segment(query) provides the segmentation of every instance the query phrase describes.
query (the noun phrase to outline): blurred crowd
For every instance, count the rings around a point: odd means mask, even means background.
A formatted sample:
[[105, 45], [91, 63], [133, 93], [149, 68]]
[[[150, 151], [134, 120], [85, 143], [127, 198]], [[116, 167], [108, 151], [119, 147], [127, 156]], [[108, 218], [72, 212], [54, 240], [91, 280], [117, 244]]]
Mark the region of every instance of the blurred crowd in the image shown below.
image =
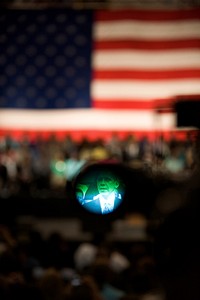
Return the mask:
[[103, 237], [96, 237], [90, 242], [81, 242], [75, 245], [64, 238], [58, 233], [53, 233], [45, 239], [36, 230], [22, 230], [0, 226], [0, 300], [22, 299], [55, 300], [132, 300], [158, 300], [162, 299], [162, 289], [156, 271], [155, 263], [151, 248], [149, 245], [142, 242], [137, 242], [121, 247], [108, 243]]
[[196, 145], [196, 140], [193, 136], [188, 134], [186, 139], [180, 141], [173, 137], [167, 141], [161, 135], [151, 142], [145, 135], [142, 139], [137, 139], [131, 134], [122, 139], [114, 132], [109, 140], [96, 139], [92, 141], [84, 138], [80, 141], [76, 141], [69, 135], [62, 139], [58, 139], [54, 134], [47, 139], [44, 139], [39, 136], [33, 140], [25, 135], [20, 141], [15, 139], [10, 136], [4, 136], [0, 138], [0, 196], [5, 198], [19, 193], [26, 192], [33, 196], [37, 196], [43, 192], [55, 189], [60, 189], [65, 188], [67, 182], [71, 182], [86, 164], [101, 161], [114, 161], [125, 164], [133, 168], [141, 168], [156, 173], [160, 173], [176, 177], [181, 176], [185, 176], [194, 170], [198, 157]]

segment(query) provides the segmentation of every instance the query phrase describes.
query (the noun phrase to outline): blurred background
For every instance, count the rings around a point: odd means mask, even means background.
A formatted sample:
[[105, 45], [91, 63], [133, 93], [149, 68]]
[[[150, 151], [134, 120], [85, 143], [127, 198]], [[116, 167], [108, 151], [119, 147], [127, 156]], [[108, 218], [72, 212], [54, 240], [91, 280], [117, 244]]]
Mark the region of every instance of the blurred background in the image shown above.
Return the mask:
[[[157, 1], [133, 0], [76, 1], [72, 0], [43, 1], [35, 0], [0, 0], [0, 209], [0, 291], [3, 299], [15, 299], [17, 296], [50, 299], [163, 299], [163, 287], [157, 272], [154, 249], [156, 237], [160, 227], [170, 215], [195, 203], [198, 198], [199, 182], [200, 62], [200, 1], [162, 0]], [[83, 210], [75, 200], [73, 186], [78, 174], [90, 165], [103, 162], [117, 165], [125, 182], [126, 190], [125, 200], [120, 209], [108, 216], [95, 216]], [[85, 286], [89, 290], [73, 290], [74, 284], [79, 287]], [[56, 285], [55, 293], [49, 288]]]

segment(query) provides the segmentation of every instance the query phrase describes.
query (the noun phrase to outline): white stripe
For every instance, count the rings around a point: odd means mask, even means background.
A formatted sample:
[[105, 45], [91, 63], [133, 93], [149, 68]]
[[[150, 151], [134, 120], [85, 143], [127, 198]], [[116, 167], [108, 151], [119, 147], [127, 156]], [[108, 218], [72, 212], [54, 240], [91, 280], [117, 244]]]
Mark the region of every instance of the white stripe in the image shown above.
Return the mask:
[[116, 69], [121, 68], [126, 70], [139, 69], [145, 69], [143, 70], [154, 69], [167, 70], [181, 68], [179, 69], [188, 68], [200, 68], [200, 50], [178, 50], [156, 51], [137, 51], [115, 50], [96, 50], [93, 56], [93, 69]]
[[10, 129], [33, 130], [108, 130], [167, 130], [174, 129], [176, 124], [176, 116], [174, 113], [162, 114], [158, 118], [156, 113], [152, 111], [137, 111], [125, 110], [121, 111], [84, 109], [72, 110], [59, 110], [53, 111], [45, 110], [40, 112], [33, 110], [2, 110], [0, 112], [0, 129]]
[[192, 21], [194, 20], [178, 21], [163, 22], [147, 21], [133, 21], [102, 21], [96, 22], [94, 29], [94, 35], [96, 40], [122, 40], [126, 39], [153, 40], [151, 39], [160, 40], [174, 40], [194, 38], [200, 38], [200, 20]]
[[170, 98], [175, 96], [184, 95], [195, 95], [200, 94], [200, 78], [195, 80], [188, 80], [154, 81], [148, 81], [126, 80], [127, 81], [113, 80], [105, 81], [101, 80], [97, 80], [93, 81], [91, 88], [92, 97], [96, 100], [101, 99], [110, 99], [114, 101], [125, 99], [142, 99], [147, 101], [158, 98]]

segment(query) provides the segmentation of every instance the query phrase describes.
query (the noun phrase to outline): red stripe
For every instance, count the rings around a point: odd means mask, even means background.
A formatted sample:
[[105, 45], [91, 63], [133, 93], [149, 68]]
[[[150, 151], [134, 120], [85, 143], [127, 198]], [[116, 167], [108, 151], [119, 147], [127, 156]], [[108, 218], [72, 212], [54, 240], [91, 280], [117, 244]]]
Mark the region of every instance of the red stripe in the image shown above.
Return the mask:
[[199, 9], [175, 10], [150, 10], [152, 11], [146, 10], [136, 10], [138, 9], [132, 10], [102, 10], [96, 11], [95, 20], [98, 21], [107, 21], [107, 22], [115, 20], [128, 20], [132, 19], [144, 21], [174, 21], [181, 20], [200, 19], [200, 9], [198, 8]]
[[[31, 131], [32, 130], [26, 131], [18, 129], [9, 130], [3, 129], [5, 130], [0, 130], [0, 137], [4, 137], [9, 136], [19, 141], [23, 139], [25, 135], [28, 136], [30, 140], [35, 140], [39, 137], [44, 140], [47, 139], [53, 135], [59, 140], [64, 140], [68, 134], [71, 136], [74, 141], [81, 141], [84, 137], [91, 141], [99, 139], [109, 140], [115, 132], [121, 140], [122, 139], [131, 134], [135, 136], [139, 140], [145, 136], [150, 140], [154, 140], [161, 135], [168, 141], [172, 136], [180, 140], [184, 140], [187, 136], [189, 130], [163, 130], [165, 131], [157, 130], [158, 131], [151, 130], [147, 131], [135, 130], [134, 131], [130, 130], [121, 130], [117, 131], [113, 130], [81, 130], [59, 131], [37, 131], [39, 130]], [[193, 131], [189, 131], [195, 135], [199, 132], [194, 130]]]
[[94, 50], [126, 50], [154, 50], [152, 51], [160, 50], [164, 50], [183, 49], [200, 48], [200, 39], [191, 39], [189, 36], [188, 39], [179, 40], [152, 40], [148, 41], [142, 40], [124, 40], [122, 37], [119, 42], [119, 40], [106, 41], [104, 40], [96, 40], [93, 46], [94, 46]]
[[200, 95], [185, 95], [181, 96], [181, 95], [170, 99], [169, 98], [165, 99], [152, 99], [147, 101], [140, 99], [137, 100], [135, 99], [126, 100], [124, 99], [117, 100], [113, 99], [112, 100], [108, 99], [97, 99], [93, 100], [93, 107], [97, 109], [118, 109], [123, 110], [123, 109], [144, 110], [156, 110], [160, 113], [166, 113], [174, 111], [174, 107], [175, 103], [186, 100], [196, 101], [200, 101]]
[[190, 78], [196, 79], [200, 78], [200, 69], [190, 69], [168, 70], [141, 70], [126, 70], [122, 69], [108, 70], [99, 69], [97, 70], [93, 70], [93, 80], [121, 80], [164, 80], [185, 79], [192, 79]]
[[180, 95], [175, 97], [174, 100], [177, 101], [190, 100], [195, 101], [193, 100], [200, 101], [200, 94], [198, 95]]
[[120, 110], [127, 109], [142, 110], [159, 109], [163, 108], [171, 109], [168, 111], [172, 112], [173, 109], [174, 99], [160, 99], [145, 101], [140, 99], [138, 100], [134, 100], [132, 99], [128, 100], [122, 99], [118, 100], [112, 99], [112, 100], [103, 98], [105, 99], [95, 99], [93, 102], [93, 107], [97, 109], [122, 109]]

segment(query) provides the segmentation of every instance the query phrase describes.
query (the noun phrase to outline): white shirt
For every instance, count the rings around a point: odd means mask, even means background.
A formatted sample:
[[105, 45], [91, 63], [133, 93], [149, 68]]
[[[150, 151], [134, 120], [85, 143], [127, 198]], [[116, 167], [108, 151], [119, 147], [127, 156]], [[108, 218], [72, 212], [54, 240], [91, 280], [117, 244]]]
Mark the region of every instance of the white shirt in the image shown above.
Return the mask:
[[96, 199], [98, 198], [100, 200], [100, 204], [102, 212], [103, 214], [104, 212], [105, 205], [107, 205], [109, 209], [110, 213], [114, 208], [115, 194], [114, 190], [109, 196], [106, 200], [102, 195], [103, 194], [99, 194], [93, 198]]

